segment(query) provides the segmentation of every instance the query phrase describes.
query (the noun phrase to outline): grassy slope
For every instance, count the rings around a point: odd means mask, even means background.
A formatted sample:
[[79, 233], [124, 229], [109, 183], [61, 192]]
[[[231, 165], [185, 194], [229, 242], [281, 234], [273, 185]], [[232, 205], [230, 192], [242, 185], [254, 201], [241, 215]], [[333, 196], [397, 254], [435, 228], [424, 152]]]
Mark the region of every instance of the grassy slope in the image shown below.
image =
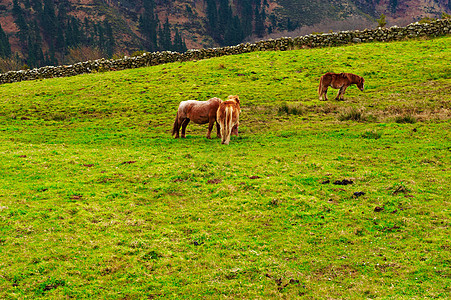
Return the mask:
[[[382, 44], [366, 44], [334, 48], [257, 53], [124, 71], [1, 85], [0, 114], [0, 298], [187, 298], [288, 298], [301, 297], [410, 298], [417, 296], [445, 298], [451, 291], [449, 227], [450, 159], [450, 73], [451, 42], [449, 38]], [[189, 99], [225, 98], [230, 94], [239, 94], [243, 107], [239, 138], [233, 138], [229, 146], [220, 145], [219, 139], [205, 140], [206, 126], [189, 124], [187, 140], [174, 140], [169, 136], [178, 101]], [[349, 87], [343, 102], [317, 100], [317, 81], [325, 71], [349, 71], [366, 77], [366, 92]], [[367, 118], [365, 122], [338, 121], [352, 108]], [[286, 105], [296, 107], [303, 113], [296, 115], [279, 114], [278, 109]], [[410, 115], [420, 122], [413, 124], [394, 123], [394, 118]], [[352, 179], [353, 185], [333, 185], [334, 180]], [[351, 196], [360, 191], [366, 194], [358, 198]]]

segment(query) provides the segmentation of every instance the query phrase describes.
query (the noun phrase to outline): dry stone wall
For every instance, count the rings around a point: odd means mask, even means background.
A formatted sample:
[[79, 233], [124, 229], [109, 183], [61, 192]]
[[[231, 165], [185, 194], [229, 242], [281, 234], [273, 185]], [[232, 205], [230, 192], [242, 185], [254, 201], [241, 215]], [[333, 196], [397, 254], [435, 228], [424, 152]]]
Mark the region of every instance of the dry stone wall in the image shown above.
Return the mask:
[[353, 31], [346, 31], [323, 34], [314, 34], [293, 38], [289, 37], [236, 45], [229, 47], [189, 50], [183, 53], [165, 51], [163, 52], [145, 53], [140, 56], [132, 57], [125, 57], [121, 59], [102, 59], [77, 63], [72, 65], [56, 66], [48, 66], [30, 70], [12, 71], [0, 74], [0, 84], [17, 82], [25, 80], [34, 80], [48, 78], [71, 76], [88, 73], [120, 70], [150, 66], [180, 61], [179, 62], [204, 59], [228, 55], [232, 55], [258, 51], [280, 51], [303, 48], [326, 47], [357, 43], [364, 43], [376, 41], [385, 42], [415, 38], [426, 36], [431, 37], [443, 36], [451, 34], [451, 18], [424, 23], [413, 23], [405, 27], [378, 28], [373, 30]]

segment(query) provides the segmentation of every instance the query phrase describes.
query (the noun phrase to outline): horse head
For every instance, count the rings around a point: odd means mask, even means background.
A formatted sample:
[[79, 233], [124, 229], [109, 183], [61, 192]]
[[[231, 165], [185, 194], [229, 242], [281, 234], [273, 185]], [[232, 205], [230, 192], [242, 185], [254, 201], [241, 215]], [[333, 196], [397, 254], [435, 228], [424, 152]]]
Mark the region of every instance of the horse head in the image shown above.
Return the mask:
[[228, 98], [228, 100], [232, 100], [235, 101], [239, 106], [240, 102], [239, 97], [236, 95], [229, 95]]
[[362, 77], [360, 77], [356, 85], [357, 85], [358, 88], [362, 91], [364, 91], [364, 78]]

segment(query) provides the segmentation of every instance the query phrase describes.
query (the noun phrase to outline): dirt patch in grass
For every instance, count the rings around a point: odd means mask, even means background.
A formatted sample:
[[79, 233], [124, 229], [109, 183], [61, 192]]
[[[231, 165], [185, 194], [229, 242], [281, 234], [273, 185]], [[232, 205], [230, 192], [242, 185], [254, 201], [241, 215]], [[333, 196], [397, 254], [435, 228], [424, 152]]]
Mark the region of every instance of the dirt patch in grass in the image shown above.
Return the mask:
[[323, 279], [330, 280], [337, 278], [344, 277], [349, 277], [354, 278], [359, 275], [359, 273], [357, 269], [350, 265], [346, 264], [342, 265], [329, 265], [320, 269], [315, 272], [314, 271], [314, 276], [319, 279]]

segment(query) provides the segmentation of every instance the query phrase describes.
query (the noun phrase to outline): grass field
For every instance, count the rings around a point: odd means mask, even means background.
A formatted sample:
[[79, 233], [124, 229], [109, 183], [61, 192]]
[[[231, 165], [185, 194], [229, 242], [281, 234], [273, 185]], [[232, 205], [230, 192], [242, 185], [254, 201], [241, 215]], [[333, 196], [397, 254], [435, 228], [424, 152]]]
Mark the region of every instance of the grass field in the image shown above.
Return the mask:
[[[0, 85], [0, 299], [297, 299], [415, 299], [426, 298], [447, 299], [451, 293], [450, 202], [451, 37], [401, 42], [362, 44], [343, 47], [255, 53], [122, 71]], [[226, 98], [230, 93], [241, 96], [240, 137], [233, 137], [229, 146], [221, 145], [219, 138], [205, 139], [206, 125], [188, 125], [187, 139], [173, 139], [170, 134], [178, 102], [189, 99]], [[344, 101], [318, 101], [317, 90], [319, 77], [327, 71], [350, 72], [364, 76], [367, 89], [363, 93], [353, 86], [347, 90]], [[333, 99], [338, 90], [329, 90], [329, 98]]]

